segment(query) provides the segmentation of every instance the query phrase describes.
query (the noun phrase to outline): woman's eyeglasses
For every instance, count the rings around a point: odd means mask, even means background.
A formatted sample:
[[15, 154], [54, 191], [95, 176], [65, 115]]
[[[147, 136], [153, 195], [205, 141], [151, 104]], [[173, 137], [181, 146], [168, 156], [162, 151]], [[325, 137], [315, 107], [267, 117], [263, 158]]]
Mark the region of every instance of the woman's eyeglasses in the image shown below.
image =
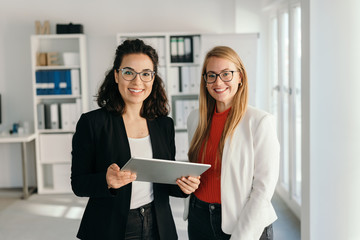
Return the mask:
[[116, 71], [120, 72], [121, 70], [121, 75], [123, 79], [127, 81], [131, 81], [135, 79], [138, 74], [139, 74], [140, 78], [143, 82], [149, 82], [153, 80], [154, 79], [155, 71], [146, 70], [141, 72], [137, 72], [131, 69], [127, 68], [123, 68]]
[[233, 78], [233, 73], [236, 72], [240, 72], [238, 71], [224, 71], [218, 74], [215, 73], [210, 71], [204, 74], [203, 73], [203, 77], [206, 83], [210, 84], [215, 83], [218, 76], [223, 82], [230, 82]]

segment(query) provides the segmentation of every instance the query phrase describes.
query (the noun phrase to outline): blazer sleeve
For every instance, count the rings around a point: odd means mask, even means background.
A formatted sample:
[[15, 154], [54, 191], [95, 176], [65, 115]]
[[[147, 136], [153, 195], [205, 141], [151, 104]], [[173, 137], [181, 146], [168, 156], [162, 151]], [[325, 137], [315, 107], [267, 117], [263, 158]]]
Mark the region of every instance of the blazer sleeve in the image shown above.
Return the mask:
[[76, 131], [73, 137], [72, 144], [72, 155], [71, 178], [71, 183], [73, 191], [77, 196], [84, 197], [100, 197], [113, 196], [110, 192], [107, 186], [106, 177], [106, 171], [101, 171], [96, 168], [96, 162], [95, 141], [96, 135], [93, 129], [92, 122], [88, 119], [86, 114], [83, 114], [80, 118], [77, 124]]
[[252, 187], [248, 201], [242, 211], [238, 220], [238, 223], [231, 236], [231, 239], [259, 239], [265, 227], [272, 223], [272, 216], [276, 216], [272, 207], [271, 200], [278, 180], [279, 170], [279, 157], [280, 147], [278, 141], [273, 115], [265, 115], [260, 121], [254, 133], [253, 138], [254, 162], [254, 171]]

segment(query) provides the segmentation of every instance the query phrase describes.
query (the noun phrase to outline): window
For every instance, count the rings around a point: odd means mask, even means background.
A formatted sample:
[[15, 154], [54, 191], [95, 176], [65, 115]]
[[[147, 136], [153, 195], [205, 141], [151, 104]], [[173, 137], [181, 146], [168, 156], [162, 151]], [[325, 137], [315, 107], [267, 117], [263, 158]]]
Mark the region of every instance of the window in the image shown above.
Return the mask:
[[300, 215], [301, 195], [301, 18], [301, 10], [299, 5], [283, 8], [272, 16], [270, 23], [270, 63], [271, 67], [270, 74], [272, 82], [271, 103], [271, 109], [277, 120], [278, 131], [278, 135], [281, 146], [280, 175], [278, 187], [278, 191], [282, 197], [287, 202], [290, 207], [297, 206], [293, 210], [298, 216]]
[[294, 136], [294, 159], [295, 165], [293, 171], [294, 178], [293, 193], [293, 197], [299, 202], [301, 202], [301, 11], [299, 6], [293, 9], [293, 55], [292, 59], [293, 63], [293, 84], [292, 82], [293, 89], [292, 94], [294, 103], [293, 104], [293, 108]]

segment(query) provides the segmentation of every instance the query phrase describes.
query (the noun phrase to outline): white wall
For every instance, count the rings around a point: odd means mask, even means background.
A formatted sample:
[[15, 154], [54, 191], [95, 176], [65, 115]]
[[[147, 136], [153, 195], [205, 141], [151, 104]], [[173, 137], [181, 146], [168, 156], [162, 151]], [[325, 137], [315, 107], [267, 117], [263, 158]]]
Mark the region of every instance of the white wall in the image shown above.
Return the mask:
[[[236, 14], [240, 11], [243, 16], [251, 16], [251, 22], [260, 22], [255, 17], [261, 11], [254, 11], [254, 4], [252, 0], [199, 0], [195, 1], [189, 0], [176, 1], [172, 0], [134, 0], [130, 1], [118, 0], [109, 0], [105, 1], [95, 0], [88, 1], [82, 0], [66, 0], [58, 1], [36, 0], [23, 1], [19, 0], [1, 0], [0, 5], [0, 90], [3, 102], [3, 122], [0, 126], [0, 131], [9, 130], [13, 122], [24, 121], [31, 121], [33, 117], [32, 107], [30, 57], [30, 35], [35, 33], [34, 21], [38, 20], [42, 21], [49, 20], [54, 34], [56, 23], [79, 23], [84, 25], [84, 31], [87, 36], [89, 89], [90, 103], [90, 109], [96, 108], [93, 97], [96, 93], [99, 84], [103, 79], [105, 71], [111, 66], [116, 46], [116, 33], [121, 32], [190, 32], [201, 33], [209, 32], [214, 33], [259, 32], [259, 24], [243, 24], [247, 18], [235, 18]], [[21, 186], [21, 158], [18, 146], [6, 145], [0, 145], [1, 166], [0, 187], [6, 187]]]
[[[242, 33], [257, 32], [261, 34], [259, 34], [258, 49], [258, 68], [256, 86], [256, 106], [265, 110], [270, 110], [269, 92], [268, 71], [268, 48], [268, 18], [267, 13], [262, 10], [264, 5], [262, 1], [240, 0], [236, 0], [235, 17], [235, 28], [237, 33]], [[249, 86], [250, 88], [253, 86]]]
[[304, 223], [302, 231], [302, 239], [311, 240], [325, 239], [334, 240], [342, 239], [347, 240], [355, 240], [360, 239], [359, 223], [360, 209], [360, 96], [360, 73], [359, 69], [360, 55], [360, 2], [356, 0], [303, 0], [305, 23], [305, 58], [304, 81], [306, 101], [309, 107], [304, 114], [309, 128], [304, 129], [307, 142], [306, 151], [304, 161], [303, 175], [307, 182], [303, 189], [303, 196], [304, 200], [302, 222]]

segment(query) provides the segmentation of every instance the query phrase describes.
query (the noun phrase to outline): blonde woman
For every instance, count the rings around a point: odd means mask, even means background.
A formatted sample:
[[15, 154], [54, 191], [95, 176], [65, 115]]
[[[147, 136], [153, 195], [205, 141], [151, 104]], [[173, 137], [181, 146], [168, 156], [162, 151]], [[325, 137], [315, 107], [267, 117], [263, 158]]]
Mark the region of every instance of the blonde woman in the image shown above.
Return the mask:
[[213, 166], [202, 175], [200, 187], [187, 200], [185, 206], [184, 219], [188, 219], [188, 234], [190, 240], [213, 239], [255, 240], [262, 239], [273, 239], [272, 223], [276, 220], [277, 216], [271, 203], [272, 198], [278, 178], [279, 168], [279, 145], [273, 116], [261, 110], [248, 106], [248, 84], [247, 75], [243, 63], [235, 51], [228, 47], [218, 46], [209, 51], [204, 60], [200, 90], [200, 100], [199, 109], [192, 112], [188, 118], [188, 130], [190, 145], [188, 155], [191, 162], [209, 163]]

